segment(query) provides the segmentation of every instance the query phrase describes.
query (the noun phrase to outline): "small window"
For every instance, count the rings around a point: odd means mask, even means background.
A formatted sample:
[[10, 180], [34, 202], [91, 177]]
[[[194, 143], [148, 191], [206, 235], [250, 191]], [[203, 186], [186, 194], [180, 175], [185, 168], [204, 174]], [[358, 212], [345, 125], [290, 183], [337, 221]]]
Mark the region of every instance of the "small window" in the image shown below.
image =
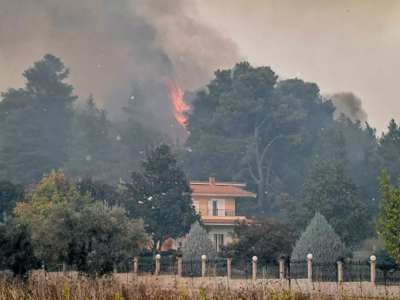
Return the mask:
[[214, 245], [217, 252], [220, 252], [222, 248], [222, 247], [224, 244], [224, 235], [222, 234], [214, 234]]

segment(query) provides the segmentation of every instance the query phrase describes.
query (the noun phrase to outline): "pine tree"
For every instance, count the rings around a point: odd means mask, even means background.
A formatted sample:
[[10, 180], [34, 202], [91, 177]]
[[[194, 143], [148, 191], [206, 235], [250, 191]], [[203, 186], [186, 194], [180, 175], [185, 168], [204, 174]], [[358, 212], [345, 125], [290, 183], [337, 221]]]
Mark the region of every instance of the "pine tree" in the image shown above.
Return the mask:
[[340, 238], [329, 224], [324, 216], [317, 212], [312, 220], [297, 242], [291, 256], [291, 260], [305, 260], [308, 254], [312, 254], [315, 262], [334, 262], [338, 260], [338, 258], [346, 256], [346, 248]]
[[112, 142], [108, 135], [111, 123], [107, 118], [106, 111], [98, 109], [95, 103], [92, 94], [86, 101], [84, 109], [75, 113], [71, 123], [67, 150], [68, 156], [68, 161], [65, 165], [64, 169], [74, 180], [87, 176], [96, 179], [102, 179], [109, 182], [118, 179], [117, 175], [113, 176], [116, 164], [112, 151]]
[[22, 89], [10, 89], [6, 92], [1, 94], [2, 100], [0, 104], [0, 128], [1, 132], [0, 137], [1, 146], [0, 155], [0, 175], [12, 181], [28, 183], [33, 179], [40, 180], [43, 174], [59, 168], [67, 159], [66, 150], [68, 130], [73, 112], [73, 103], [77, 97], [72, 95], [73, 87], [62, 81], [68, 77], [69, 71], [59, 59], [47, 53], [43, 58], [22, 74], [26, 80], [26, 86]]
[[160, 246], [169, 238], [176, 238], [184, 236], [188, 233], [193, 222], [199, 221], [200, 217], [197, 213], [192, 203], [191, 193], [192, 193], [188, 179], [182, 167], [178, 164], [176, 155], [171, 147], [165, 144], [161, 144], [152, 151], [143, 162], [143, 173], [134, 172], [132, 175], [131, 183], [125, 185], [124, 198], [124, 206], [129, 212], [130, 217], [135, 218], [140, 218], [144, 221], [146, 230], [153, 237], [153, 254], [156, 255], [156, 250], [160, 250]]
[[211, 240], [205, 229], [197, 222], [193, 223], [190, 231], [186, 236], [186, 238], [184, 242], [182, 250], [183, 254], [183, 258], [186, 260], [200, 260], [202, 255], [206, 255], [208, 259], [214, 259], [218, 256]]

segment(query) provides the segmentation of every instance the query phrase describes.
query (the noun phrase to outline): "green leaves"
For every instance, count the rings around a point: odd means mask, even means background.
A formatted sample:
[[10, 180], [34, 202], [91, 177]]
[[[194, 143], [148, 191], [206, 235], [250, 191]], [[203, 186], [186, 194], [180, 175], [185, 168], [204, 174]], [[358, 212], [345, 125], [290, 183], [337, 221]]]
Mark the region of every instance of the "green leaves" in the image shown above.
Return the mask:
[[125, 203], [131, 217], [143, 218], [146, 227], [146, 231], [153, 236], [154, 246], [160, 241], [159, 248], [165, 240], [171, 237], [176, 238], [184, 236], [189, 230], [192, 223], [200, 219], [195, 210], [192, 204], [191, 193], [189, 182], [183, 170], [177, 163], [176, 154], [172, 151], [171, 147], [165, 144], [161, 144], [152, 151], [143, 162], [143, 173], [134, 172], [132, 175], [131, 183], [126, 184], [126, 189], [124, 193]]

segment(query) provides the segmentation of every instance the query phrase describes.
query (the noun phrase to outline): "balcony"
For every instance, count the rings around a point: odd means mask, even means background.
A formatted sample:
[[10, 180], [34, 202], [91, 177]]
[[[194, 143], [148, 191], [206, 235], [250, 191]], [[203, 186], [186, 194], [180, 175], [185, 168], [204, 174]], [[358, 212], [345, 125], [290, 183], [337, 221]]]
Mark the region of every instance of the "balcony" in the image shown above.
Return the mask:
[[199, 213], [200, 214], [204, 217], [208, 216], [219, 217], [232, 217], [236, 216], [235, 214], [235, 210], [223, 209], [209, 209], [205, 210], [200, 210]]

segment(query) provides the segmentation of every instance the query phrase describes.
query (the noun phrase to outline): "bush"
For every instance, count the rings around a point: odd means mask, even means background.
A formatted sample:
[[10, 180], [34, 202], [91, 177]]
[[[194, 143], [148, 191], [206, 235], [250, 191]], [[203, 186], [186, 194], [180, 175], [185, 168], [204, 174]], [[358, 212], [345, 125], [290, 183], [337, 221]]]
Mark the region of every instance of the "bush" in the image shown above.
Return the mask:
[[289, 225], [273, 220], [258, 220], [248, 225], [245, 221], [236, 221], [232, 235], [235, 241], [228, 245], [226, 249], [233, 252], [235, 257], [243, 259], [251, 259], [251, 257], [255, 255], [260, 259], [274, 259], [282, 256], [283, 255], [289, 255], [291, 252], [298, 236], [297, 231]]

